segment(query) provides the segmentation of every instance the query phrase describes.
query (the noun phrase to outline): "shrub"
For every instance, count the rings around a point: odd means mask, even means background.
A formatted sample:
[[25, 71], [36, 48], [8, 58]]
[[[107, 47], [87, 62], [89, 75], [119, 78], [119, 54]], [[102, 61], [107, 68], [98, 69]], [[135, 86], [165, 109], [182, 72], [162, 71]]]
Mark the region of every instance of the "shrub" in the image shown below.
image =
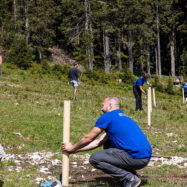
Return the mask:
[[119, 73], [119, 78], [122, 79], [122, 82], [130, 84], [133, 84], [136, 80], [135, 75], [134, 77], [132, 73], [131, 73], [129, 68], [124, 68], [124, 70], [120, 75]]
[[10, 48], [10, 50], [8, 54], [7, 62], [17, 65], [19, 68], [28, 69], [32, 64], [35, 57], [33, 54], [33, 51], [31, 47], [26, 45], [25, 40], [21, 38], [15, 38], [14, 42], [13, 43]]
[[42, 66], [42, 73], [45, 74], [50, 74], [51, 72], [51, 67], [50, 67], [48, 62], [45, 60], [43, 60], [41, 64]]
[[170, 77], [169, 76], [168, 83], [166, 90], [168, 94], [174, 94], [174, 90], [172, 78]]
[[155, 76], [153, 86], [154, 87], [159, 91], [162, 92], [164, 92], [164, 88], [160, 81], [158, 76]]

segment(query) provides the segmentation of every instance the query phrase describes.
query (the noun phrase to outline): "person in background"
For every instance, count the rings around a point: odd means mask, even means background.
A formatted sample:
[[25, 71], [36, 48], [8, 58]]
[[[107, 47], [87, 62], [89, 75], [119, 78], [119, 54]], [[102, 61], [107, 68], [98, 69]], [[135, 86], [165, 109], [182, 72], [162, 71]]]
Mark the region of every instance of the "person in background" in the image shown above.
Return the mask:
[[146, 93], [143, 89], [143, 87], [144, 81], [148, 86], [152, 86], [151, 85], [148, 81], [149, 75], [148, 73], [144, 73], [143, 75], [139, 77], [133, 85], [133, 92], [135, 97], [136, 103], [136, 111], [140, 111], [143, 110], [142, 105], [142, 96], [141, 98], [142, 93], [146, 95]]
[[184, 96], [187, 103], [187, 82], [185, 83], [184, 84], [182, 88], [184, 89]]
[[79, 80], [78, 76], [79, 78], [78, 71], [78, 67], [79, 67], [78, 63], [74, 63], [74, 67], [69, 70], [68, 76], [69, 84], [70, 82], [73, 86], [74, 90], [73, 95], [73, 99], [76, 100], [77, 100], [77, 89], [79, 85]]
[[[121, 110], [121, 105], [119, 99], [116, 97], [107, 97], [103, 102], [103, 106], [101, 110], [104, 114], [99, 117], [91, 131], [86, 135], [78, 142], [73, 145], [68, 142], [62, 142], [62, 150], [67, 152], [71, 154], [72, 153], [91, 150], [96, 148], [104, 144], [104, 150], [98, 151], [92, 154], [89, 160], [90, 164], [96, 168], [101, 170], [109, 174], [114, 177], [118, 178], [122, 183], [122, 187], [134, 187], [138, 186], [141, 182], [141, 180], [135, 171], [145, 167], [149, 162], [152, 155], [152, 149], [144, 133], [134, 121], [129, 117], [124, 114]], [[101, 138], [96, 139], [104, 130], [105, 132], [99, 137]]]

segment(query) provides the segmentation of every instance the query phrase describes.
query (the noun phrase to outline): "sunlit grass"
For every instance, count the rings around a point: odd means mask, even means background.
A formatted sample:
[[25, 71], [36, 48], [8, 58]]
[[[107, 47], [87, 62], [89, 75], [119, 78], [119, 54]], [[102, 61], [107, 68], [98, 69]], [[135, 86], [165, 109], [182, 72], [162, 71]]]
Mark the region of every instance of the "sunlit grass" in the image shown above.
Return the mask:
[[[63, 101], [71, 99], [73, 91], [72, 86], [67, 84], [66, 78], [59, 79], [54, 76], [32, 74], [28, 71], [20, 70], [16, 68], [10, 69], [5, 64], [2, 76], [0, 78], [0, 126], [1, 130], [0, 137], [0, 143], [4, 146], [7, 153], [18, 153], [31, 152], [41, 150], [61, 152], [63, 112]], [[71, 142], [75, 143], [93, 127], [97, 119], [102, 113], [100, 109], [102, 101], [109, 96], [114, 96], [119, 97], [122, 105], [122, 110], [129, 116], [137, 122], [148, 138], [153, 148], [153, 154], [173, 156], [186, 156], [186, 148], [180, 145], [187, 145], [187, 141], [186, 137], [187, 131], [187, 105], [182, 104], [182, 97], [178, 95], [173, 96], [163, 93], [156, 92], [156, 96], [157, 108], [153, 107], [151, 127], [147, 126], [147, 98], [143, 95], [143, 112], [135, 112], [135, 102], [132, 90], [132, 85], [127, 85], [120, 83], [115, 85], [103, 84], [97, 84], [93, 85], [83, 82], [78, 89], [78, 101], [71, 101]], [[5, 167], [2, 163], [0, 166], [0, 176], [5, 183], [2, 187], [19, 186], [33, 186], [32, 177], [27, 177], [28, 173], [32, 175], [36, 175], [35, 170], [30, 169], [18, 173], [14, 171], [10, 172], [2, 169]], [[160, 177], [161, 173], [166, 176], [179, 173], [185, 170], [175, 169], [169, 166], [160, 168], [145, 170], [145, 175], [151, 176], [144, 185], [147, 186], [181, 186], [167, 177], [158, 181], [154, 175]], [[21, 133], [24, 137], [19, 137], [14, 133]], [[167, 133], [172, 133], [173, 136], [168, 137]], [[17, 147], [24, 144], [24, 146], [20, 149]]]

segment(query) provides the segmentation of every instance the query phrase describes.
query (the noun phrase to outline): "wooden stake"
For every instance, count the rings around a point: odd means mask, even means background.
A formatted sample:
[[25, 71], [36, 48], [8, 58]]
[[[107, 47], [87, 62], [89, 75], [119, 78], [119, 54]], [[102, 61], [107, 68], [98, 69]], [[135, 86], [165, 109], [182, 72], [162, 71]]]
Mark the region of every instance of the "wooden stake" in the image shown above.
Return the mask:
[[149, 127], [151, 124], [151, 89], [149, 86], [148, 91], [147, 104], [147, 110], [148, 122]]
[[151, 113], [152, 111], [152, 94], [151, 87], [149, 87], [150, 91], [150, 103]]
[[185, 103], [184, 90], [184, 88], [182, 88], [182, 93], [183, 101], [183, 105]]
[[153, 88], [153, 101], [154, 107], [156, 107], [156, 103], [155, 94], [155, 88]]
[[[70, 101], [64, 101], [64, 109], [63, 126], [63, 142], [69, 142], [70, 138]], [[69, 186], [69, 154], [67, 152], [63, 152], [62, 169], [62, 186]]]

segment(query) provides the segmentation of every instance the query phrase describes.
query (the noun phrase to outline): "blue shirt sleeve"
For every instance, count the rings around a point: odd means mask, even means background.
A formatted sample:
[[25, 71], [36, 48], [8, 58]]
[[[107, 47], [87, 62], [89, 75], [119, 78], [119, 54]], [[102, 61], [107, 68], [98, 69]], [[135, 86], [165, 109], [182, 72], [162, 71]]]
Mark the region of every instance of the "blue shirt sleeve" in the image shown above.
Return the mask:
[[97, 127], [105, 129], [108, 127], [111, 122], [111, 118], [107, 115], [110, 113], [106, 113], [104, 114], [100, 117], [98, 119], [96, 122], [95, 127]]

